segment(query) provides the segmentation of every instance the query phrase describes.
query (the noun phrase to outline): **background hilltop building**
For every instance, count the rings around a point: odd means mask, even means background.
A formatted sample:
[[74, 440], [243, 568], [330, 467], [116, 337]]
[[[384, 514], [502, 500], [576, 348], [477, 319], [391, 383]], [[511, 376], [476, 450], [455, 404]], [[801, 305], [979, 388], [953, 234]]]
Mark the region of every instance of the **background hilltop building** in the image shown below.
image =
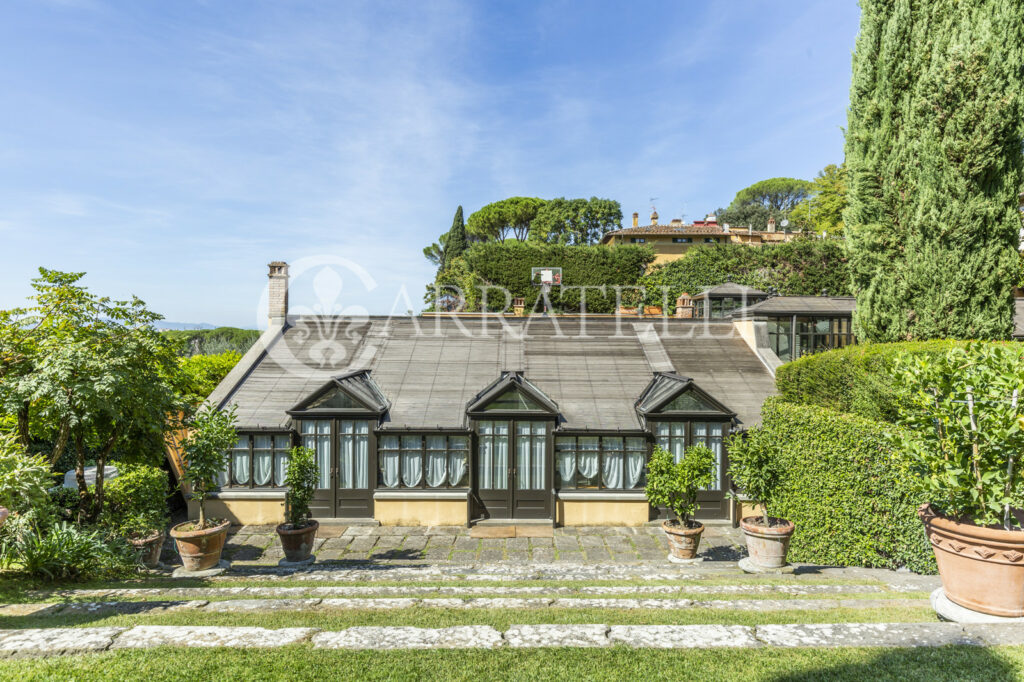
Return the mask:
[[742, 226], [719, 225], [715, 215], [709, 215], [703, 220], [696, 220], [690, 224], [683, 223], [682, 219], [673, 219], [667, 224], [659, 224], [659, 215], [654, 211], [651, 216], [649, 225], [639, 226], [639, 213], [633, 213], [631, 227], [609, 232], [602, 237], [600, 245], [644, 244], [652, 247], [656, 256], [651, 266], [673, 261], [695, 245], [733, 243], [757, 246], [790, 241], [798, 236], [801, 232], [777, 231], [774, 219], [769, 219], [768, 230], [757, 230]]

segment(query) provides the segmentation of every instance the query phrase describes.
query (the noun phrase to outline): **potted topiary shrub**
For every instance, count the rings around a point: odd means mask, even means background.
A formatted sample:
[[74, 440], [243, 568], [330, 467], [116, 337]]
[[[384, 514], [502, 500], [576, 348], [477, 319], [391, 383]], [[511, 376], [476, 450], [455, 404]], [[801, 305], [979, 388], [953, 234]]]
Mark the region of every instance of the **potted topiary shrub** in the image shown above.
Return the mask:
[[1024, 514], [1024, 483], [1020, 461], [1024, 450], [1024, 355], [1018, 345], [975, 344], [951, 349], [941, 356], [901, 355], [894, 365], [900, 391], [898, 422], [901, 427], [892, 434], [895, 447], [923, 498], [929, 500], [918, 511], [933, 549], [946, 598], [964, 608], [993, 616], [1024, 617], [1024, 532], [1020, 529]]
[[788, 549], [795, 527], [791, 521], [770, 516], [769, 510], [782, 477], [782, 473], [772, 451], [768, 448], [737, 435], [728, 442], [730, 467], [729, 471], [733, 484], [761, 508], [762, 514], [741, 518], [740, 526], [745, 536], [749, 558], [741, 563], [741, 568], [756, 571], [763, 569], [772, 570], [780, 569], [786, 566]]
[[699, 509], [697, 501], [698, 492], [709, 487], [714, 480], [713, 469], [716, 460], [713, 452], [704, 445], [695, 445], [687, 448], [679, 461], [674, 461], [673, 455], [659, 446], [655, 448], [649, 462], [645, 492], [648, 500], [653, 506], [669, 508], [677, 518], [664, 521], [662, 527], [667, 536], [669, 544], [669, 560], [677, 563], [695, 560], [704, 526], [692, 518]]
[[106, 483], [105, 502], [100, 523], [124, 538], [138, 552], [141, 562], [148, 568], [157, 568], [169, 519], [167, 499], [169, 489], [167, 472], [158, 467], [147, 465], [119, 464], [120, 475]]
[[237, 443], [234, 408], [228, 411], [222, 411], [210, 405], [206, 405], [190, 420], [190, 433], [183, 443], [184, 459], [183, 480], [190, 486], [192, 499], [198, 501], [198, 520], [184, 522], [173, 527], [171, 531], [185, 570], [191, 572], [207, 570], [216, 567], [220, 561], [230, 520], [207, 518], [205, 504], [207, 497], [217, 486], [217, 477], [227, 466], [227, 451]]
[[313, 450], [305, 447], [296, 447], [291, 451], [286, 473], [285, 483], [288, 489], [285, 498], [286, 522], [278, 525], [276, 530], [281, 540], [286, 562], [293, 563], [308, 562], [312, 560], [311, 554], [319, 524], [316, 520], [311, 519], [310, 505], [319, 479], [319, 470]]

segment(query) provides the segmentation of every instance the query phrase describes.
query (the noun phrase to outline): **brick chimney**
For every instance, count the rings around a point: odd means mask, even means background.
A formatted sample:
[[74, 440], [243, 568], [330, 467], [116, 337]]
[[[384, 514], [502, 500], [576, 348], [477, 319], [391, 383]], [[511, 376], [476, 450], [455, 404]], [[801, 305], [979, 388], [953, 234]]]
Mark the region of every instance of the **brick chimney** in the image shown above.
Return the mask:
[[774, 233], [776, 230], [776, 222], [774, 217], [769, 217], [767, 225], [767, 231]]
[[657, 225], [658, 223], [658, 215], [656, 211], [652, 211], [651, 218], [651, 225]]
[[269, 264], [268, 309], [270, 327], [286, 324], [288, 310], [288, 290], [289, 284], [288, 263], [281, 261], [274, 261]]
[[632, 216], [632, 226], [634, 227], [638, 227], [639, 214], [635, 211]]

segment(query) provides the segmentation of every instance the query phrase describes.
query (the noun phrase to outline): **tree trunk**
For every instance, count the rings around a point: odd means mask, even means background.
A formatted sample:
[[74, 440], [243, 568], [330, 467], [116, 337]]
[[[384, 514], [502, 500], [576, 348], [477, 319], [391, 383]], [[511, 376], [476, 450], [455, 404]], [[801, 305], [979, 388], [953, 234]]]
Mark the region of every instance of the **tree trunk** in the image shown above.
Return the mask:
[[79, 491], [79, 499], [78, 522], [81, 523], [85, 521], [86, 508], [86, 504], [88, 497], [88, 488], [84, 473], [85, 463], [85, 457], [84, 438], [79, 427], [75, 433], [76, 463], [75, 461], [76, 480]]
[[93, 503], [93, 508], [91, 513], [90, 520], [94, 521], [98, 520], [102, 511], [104, 496], [105, 464], [118, 438], [118, 433], [116, 429], [110, 437], [97, 457], [97, 469]]
[[29, 415], [30, 401], [25, 400], [22, 404], [17, 413], [17, 428], [18, 438], [22, 445], [27, 449], [30, 444]]
[[56, 465], [58, 461], [64, 453], [70, 433], [70, 422], [66, 417], [60, 424], [58, 432], [50, 458], [51, 467]]

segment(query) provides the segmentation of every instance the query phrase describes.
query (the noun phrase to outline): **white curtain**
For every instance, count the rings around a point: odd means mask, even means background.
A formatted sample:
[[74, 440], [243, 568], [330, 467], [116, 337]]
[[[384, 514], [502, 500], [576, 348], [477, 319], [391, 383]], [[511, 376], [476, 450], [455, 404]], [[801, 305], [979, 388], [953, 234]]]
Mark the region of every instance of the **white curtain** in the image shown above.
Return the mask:
[[673, 422], [671, 425], [671, 450], [675, 462], [677, 463], [682, 460], [685, 451], [686, 435], [686, 422]]
[[531, 426], [529, 422], [519, 422], [516, 428], [516, 459], [517, 463], [516, 480], [517, 489], [522, 490], [528, 490], [533, 489], [531, 482], [532, 469], [531, 462]]
[[338, 488], [343, 489], [351, 489], [353, 486], [352, 475], [354, 455], [354, 447], [353, 422], [349, 421], [342, 421], [340, 424], [339, 445], [339, 455]]
[[532, 481], [534, 490], [543, 490], [545, 486], [546, 447], [547, 443], [546, 432], [546, 424], [542, 422], [535, 422], [533, 430], [533, 440]]
[[599, 439], [596, 437], [580, 437], [578, 440], [577, 463], [580, 474], [585, 478], [594, 481], [598, 474], [599, 470]]
[[610, 488], [622, 488], [623, 466], [623, 452], [611, 452], [605, 453], [603, 477], [605, 487]]
[[494, 426], [494, 449], [493, 472], [493, 481], [495, 489], [507, 489], [508, 483], [508, 477], [507, 472], [508, 468], [509, 444], [509, 424], [506, 422], [497, 422]]
[[709, 490], [717, 490], [721, 489], [721, 481], [720, 476], [722, 465], [722, 443], [723, 429], [722, 424], [716, 423], [694, 424], [695, 440], [698, 433], [706, 434], [707, 447], [715, 454], [714, 478]]
[[633, 439], [627, 439], [627, 445], [628, 449], [626, 455], [626, 479], [624, 487], [628, 489], [636, 488], [639, 484], [644, 469], [645, 461], [645, 454], [643, 441], [639, 439], [634, 439], [638, 442], [634, 443], [630, 443]]
[[290, 437], [286, 436], [274, 436], [274, 456], [275, 460], [274, 469], [274, 484], [279, 487], [284, 486], [290, 454]]
[[316, 459], [319, 469], [319, 489], [331, 489], [330, 477], [331, 461], [330, 420], [317, 420], [315, 421], [303, 421], [301, 428], [303, 446], [312, 449], [316, 454]]
[[368, 474], [369, 466], [369, 422], [365, 421], [359, 421], [355, 423], [355, 442], [354, 465], [354, 487], [358, 489], [365, 489], [369, 488], [369, 478]]
[[426, 439], [427, 449], [426, 472], [426, 481], [428, 486], [434, 488], [444, 485], [447, 476], [446, 465], [447, 457], [445, 436], [428, 436]]
[[254, 481], [257, 486], [267, 486], [270, 482], [273, 466], [272, 438], [268, 435], [256, 435], [254, 438], [254, 460], [253, 465]]
[[234, 482], [238, 484], [247, 484], [249, 481], [249, 449], [248, 436], [242, 436], [239, 439], [233, 452], [232, 463]]
[[399, 440], [397, 436], [384, 436], [381, 440], [382, 457], [381, 458], [381, 467], [383, 483], [387, 488], [397, 488], [399, 484]]
[[402, 481], [405, 487], [414, 487], [418, 485], [422, 477], [422, 445], [420, 436], [402, 436]]
[[575, 486], [574, 476], [576, 470], [575, 451], [575, 438], [556, 438], [556, 460], [561, 488], [571, 488]]
[[491, 422], [481, 422], [479, 426], [480, 435], [478, 460], [479, 468], [479, 487], [483, 489], [492, 489], [493, 482], [492, 478], [493, 464], [493, 431]]
[[449, 485], [454, 486], [458, 486], [461, 484], [466, 472], [468, 449], [468, 439], [464, 437], [450, 437], [448, 445], [449, 447], [449, 467], [448, 471], [449, 475]]

